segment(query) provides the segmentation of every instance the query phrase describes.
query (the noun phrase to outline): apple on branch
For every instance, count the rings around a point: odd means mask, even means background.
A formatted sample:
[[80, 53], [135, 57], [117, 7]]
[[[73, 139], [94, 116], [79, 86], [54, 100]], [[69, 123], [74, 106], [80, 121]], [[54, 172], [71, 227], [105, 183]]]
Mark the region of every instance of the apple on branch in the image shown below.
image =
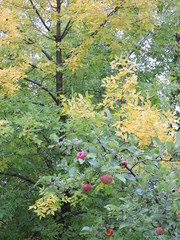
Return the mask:
[[105, 233], [106, 236], [111, 236], [113, 234], [113, 230], [109, 228], [108, 228]]
[[79, 152], [78, 151], [76, 158], [78, 159], [82, 159], [86, 158], [86, 153], [83, 151]]
[[88, 183], [87, 183], [83, 185], [83, 191], [88, 192], [92, 191], [92, 185]]
[[104, 173], [101, 177], [101, 182], [105, 184], [110, 184], [112, 181], [113, 180], [113, 176], [112, 175], [108, 176]]
[[156, 230], [157, 235], [163, 235], [164, 234], [164, 230], [160, 227], [157, 227]]
[[126, 168], [127, 166], [127, 161], [123, 161], [122, 163], [121, 161], [121, 168]]

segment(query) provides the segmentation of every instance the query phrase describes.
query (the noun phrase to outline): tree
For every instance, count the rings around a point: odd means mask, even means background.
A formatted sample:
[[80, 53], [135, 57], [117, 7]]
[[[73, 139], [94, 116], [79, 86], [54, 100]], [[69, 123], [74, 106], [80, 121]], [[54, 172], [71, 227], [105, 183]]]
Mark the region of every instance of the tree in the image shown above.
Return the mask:
[[[178, 185], [177, 169], [179, 138], [168, 126], [167, 120], [173, 123], [172, 113], [165, 114], [152, 104], [145, 93], [142, 97], [139, 92], [133, 64], [129, 64], [130, 53], [136, 49], [140, 39], [155, 29], [157, 10], [167, 5], [158, 5], [160, 1], [54, 1], [10, 0], [2, 3], [1, 55], [1, 100], [0, 119], [1, 163], [0, 167], [1, 181], [1, 237], [5, 239], [55, 239], [59, 238], [66, 239], [76, 238], [81, 239], [103, 239], [107, 228], [114, 227], [113, 236], [116, 240], [120, 233], [124, 238], [135, 239], [157, 238], [154, 229], [162, 223], [167, 238], [178, 238], [176, 214], [178, 210], [177, 193], [171, 193]], [[101, 175], [105, 172], [113, 174], [114, 182], [109, 185], [103, 185], [100, 181]], [[82, 185], [89, 182], [93, 185], [93, 192], [82, 192]], [[86, 159], [77, 161], [76, 152], [83, 150], [88, 154]], [[139, 112], [143, 113], [141, 118], [146, 124], [142, 131], [137, 130], [143, 126], [135, 120]], [[124, 170], [119, 167], [125, 158], [128, 162], [128, 167]], [[168, 166], [172, 166], [170, 171], [165, 168], [160, 169], [160, 164], [166, 164], [169, 159]], [[167, 187], [166, 181], [167, 177], [169, 182]], [[42, 218], [41, 222], [36, 214]], [[142, 229], [142, 222], [146, 223]], [[149, 122], [154, 119], [153, 125]], [[35, 210], [35, 215], [31, 209]]]

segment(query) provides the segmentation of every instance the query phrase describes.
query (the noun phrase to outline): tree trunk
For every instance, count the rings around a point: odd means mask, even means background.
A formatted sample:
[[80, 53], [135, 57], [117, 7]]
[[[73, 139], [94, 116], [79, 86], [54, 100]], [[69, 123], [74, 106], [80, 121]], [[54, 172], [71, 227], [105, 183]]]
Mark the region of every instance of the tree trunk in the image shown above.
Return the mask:
[[[61, 102], [60, 95], [63, 94], [63, 75], [60, 68], [62, 67], [62, 52], [60, 46], [59, 46], [61, 42], [61, 22], [59, 18], [57, 22], [56, 33], [56, 87], [57, 103], [60, 107], [61, 106]], [[59, 16], [61, 11], [61, 6], [62, 2], [61, 0], [57, 0], [57, 11]], [[64, 122], [65, 122], [65, 116], [60, 116], [60, 120]]]

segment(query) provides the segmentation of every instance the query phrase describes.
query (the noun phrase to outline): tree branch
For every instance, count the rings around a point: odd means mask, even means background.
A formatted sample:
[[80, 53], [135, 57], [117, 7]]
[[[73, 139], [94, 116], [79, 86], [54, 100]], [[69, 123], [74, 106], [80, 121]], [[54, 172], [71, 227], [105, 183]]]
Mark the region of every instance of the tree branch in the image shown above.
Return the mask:
[[[30, 102], [31, 104], [43, 106], [44, 108], [45, 105], [43, 103], [35, 102]], [[16, 102], [24, 104], [26, 104], [28, 102], [17, 100], [16, 101]], [[11, 100], [10, 102], [12, 102]]]
[[[65, 37], [71, 28], [72, 26], [71, 19], [70, 19], [67, 24], [61, 36], [61, 40]], [[70, 24], [71, 22], [71, 26]]]
[[133, 170], [128, 167], [125, 168], [135, 177], [136, 177], [136, 174], [132, 171]]
[[[28, 177], [18, 173], [6, 173], [0, 172], [0, 174], [5, 176], [16, 177], [20, 179], [24, 180], [29, 183], [34, 185], [35, 183], [36, 185], [36, 181], [33, 180]], [[39, 184], [36, 186], [43, 187], [41, 186], [43, 185]]]
[[47, 88], [42, 86], [43, 85], [33, 80], [26, 78], [23, 79], [29, 82], [34, 83], [36, 85], [40, 87], [48, 93], [56, 103], [58, 106], [58, 102], [56, 98]]
[[29, 0], [33, 8], [41, 21], [45, 28], [49, 31], [50, 31], [49, 27], [47, 26], [39, 13], [32, 0]]
[[157, 161], [155, 162], [160, 162], [173, 163], [179, 163], [179, 161], [173, 161], [171, 160], [172, 161], [168, 160], [158, 159], [160, 160], [156, 159], [151, 159], [153, 160], [147, 159], [149, 160], [142, 160], [137, 162], [132, 166], [130, 170], [131, 170], [137, 165], [141, 163], [150, 162]]
[[[93, 37], [98, 34], [99, 30], [103, 27], [105, 26], [108, 21], [109, 20], [107, 20], [109, 17], [113, 16], [113, 14], [114, 14], [121, 8], [124, 1], [122, 1], [121, 6], [117, 6], [107, 15], [107, 19], [106, 20], [105, 19], [104, 22], [100, 24], [98, 29], [97, 29], [92, 33], [91, 33], [89, 37]], [[67, 55], [66, 59], [67, 57], [67, 59], [71, 57], [72, 52], [71, 52]], [[76, 48], [80, 47], [82, 44], [83, 43], [81, 43], [77, 45]]]
[[43, 31], [39, 29], [33, 21], [33, 20], [30, 15], [28, 15], [33, 27], [39, 32], [42, 34], [40, 35], [42, 35], [48, 39], [54, 41], [55, 41], [55, 38], [52, 38], [46, 35]]
[[[99, 29], [94, 31], [90, 36], [92, 37], [96, 35], [97, 35], [98, 32], [100, 28], [105, 26], [108, 20], [106, 19], [103, 23], [99, 25]], [[120, 6], [116, 6], [107, 16], [107, 18], [108, 18], [117, 12], [120, 8]]]
[[44, 54], [47, 58], [48, 60], [53, 61], [53, 59], [45, 50], [41, 49], [42, 53], [44, 53]]

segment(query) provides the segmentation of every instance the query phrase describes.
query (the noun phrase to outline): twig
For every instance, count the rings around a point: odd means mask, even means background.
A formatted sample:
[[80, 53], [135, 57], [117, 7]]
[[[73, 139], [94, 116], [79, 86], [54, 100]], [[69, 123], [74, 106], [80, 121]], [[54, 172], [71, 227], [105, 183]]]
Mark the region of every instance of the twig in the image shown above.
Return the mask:
[[23, 79], [29, 82], [33, 83], [38, 86], [42, 88], [41, 89], [45, 90], [52, 98], [56, 103], [58, 106], [58, 101], [54, 95], [45, 87], [41, 86], [43, 85], [33, 80], [26, 78]]
[[29, 0], [33, 8], [41, 21], [45, 28], [49, 31], [50, 31], [49, 27], [47, 26], [39, 13], [32, 0]]
[[41, 49], [42, 53], [44, 53], [45, 57], [46, 56], [48, 60], [53, 61], [53, 58], [43, 49]]
[[[32, 184], [36, 184], [36, 181], [33, 180], [28, 177], [18, 173], [8, 173], [0, 172], [0, 174], [5, 176], [16, 177], [20, 179], [24, 180], [29, 183]], [[41, 186], [43, 185], [39, 184], [36, 186], [43, 187]]]
[[132, 171], [133, 170], [128, 167], [125, 168], [135, 177], [136, 177], [136, 174]]
[[[61, 36], [61, 40], [65, 37], [71, 28], [72, 26], [71, 19], [70, 19], [67, 24]], [[71, 22], [71, 26], [70, 24]]]

